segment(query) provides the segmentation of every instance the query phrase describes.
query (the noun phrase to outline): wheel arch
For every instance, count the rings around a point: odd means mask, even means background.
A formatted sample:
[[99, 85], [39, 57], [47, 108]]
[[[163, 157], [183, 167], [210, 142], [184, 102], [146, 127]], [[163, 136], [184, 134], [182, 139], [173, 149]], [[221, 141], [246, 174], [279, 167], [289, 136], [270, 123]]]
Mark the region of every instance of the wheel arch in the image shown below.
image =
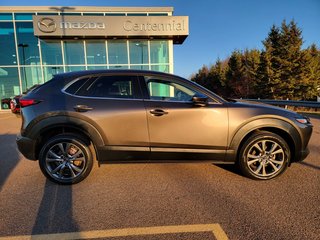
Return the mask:
[[297, 149], [299, 149], [302, 144], [300, 135], [296, 128], [291, 124], [281, 119], [259, 119], [250, 122], [240, 128], [232, 137], [229, 145], [229, 149], [232, 154], [228, 154], [226, 160], [236, 162], [239, 158], [240, 151], [247, 139], [251, 137], [255, 133], [261, 131], [265, 131], [277, 134], [281, 137], [286, 141], [290, 148], [291, 153], [291, 157], [290, 162], [296, 161], [297, 153]]
[[34, 123], [31, 129], [29, 129], [29, 137], [37, 141], [36, 153], [36, 157], [38, 160], [39, 153], [45, 141], [54, 136], [63, 133], [67, 134], [68, 133], [80, 136], [85, 140], [86, 140], [88, 145], [93, 144], [95, 151], [97, 151], [97, 147], [104, 146], [106, 141], [105, 137], [100, 134], [101, 132], [92, 124], [88, 121], [82, 118], [64, 115], [62, 116], [55, 115], [57, 116], [50, 116], [44, 117]]

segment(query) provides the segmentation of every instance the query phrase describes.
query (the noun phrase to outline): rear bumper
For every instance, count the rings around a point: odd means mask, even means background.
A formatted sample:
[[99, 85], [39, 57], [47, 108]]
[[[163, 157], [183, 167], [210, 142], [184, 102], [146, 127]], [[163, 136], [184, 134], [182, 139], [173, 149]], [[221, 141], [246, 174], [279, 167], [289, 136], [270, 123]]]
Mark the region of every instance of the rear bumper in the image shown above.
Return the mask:
[[36, 150], [35, 152], [36, 146], [36, 142], [33, 140], [29, 138], [24, 137], [20, 135], [17, 135], [16, 142], [19, 150], [24, 156], [25, 157], [30, 160], [37, 160], [36, 155]]

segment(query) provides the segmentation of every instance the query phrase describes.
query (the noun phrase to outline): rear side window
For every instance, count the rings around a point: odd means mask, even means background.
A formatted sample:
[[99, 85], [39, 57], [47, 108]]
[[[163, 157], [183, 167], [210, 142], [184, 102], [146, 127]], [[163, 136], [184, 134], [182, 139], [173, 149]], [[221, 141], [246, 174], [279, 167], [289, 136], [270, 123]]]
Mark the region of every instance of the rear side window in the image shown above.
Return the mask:
[[141, 98], [140, 90], [139, 89], [136, 76], [101, 76], [93, 81], [89, 81], [92, 83], [83, 85], [79, 91], [77, 91], [76, 95], [83, 96], [91, 97], [108, 98], [129, 98], [133, 99]]
[[70, 85], [70, 86], [65, 89], [65, 93], [66, 92], [70, 94], [76, 94], [77, 92], [90, 78], [83, 78], [78, 80], [77, 80]]

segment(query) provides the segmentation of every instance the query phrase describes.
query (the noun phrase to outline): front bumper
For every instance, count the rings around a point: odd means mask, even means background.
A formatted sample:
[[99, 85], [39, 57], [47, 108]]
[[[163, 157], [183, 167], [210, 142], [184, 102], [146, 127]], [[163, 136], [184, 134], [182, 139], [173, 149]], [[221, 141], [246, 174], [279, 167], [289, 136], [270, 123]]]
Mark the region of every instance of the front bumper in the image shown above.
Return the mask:
[[25, 157], [30, 160], [37, 160], [36, 155], [36, 142], [30, 138], [24, 137], [19, 134], [18, 136], [17, 134], [16, 142], [19, 150], [24, 156]]
[[310, 151], [308, 147], [307, 148], [301, 151], [300, 152], [300, 153], [297, 159], [296, 158], [296, 162], [300, 162], [302, 161], [309, 155]]
[[301, 144], [297, 146], [296, 147], [296, 152], [293, 162], [300, 162], [304, 160], [309, 155], [310, 151], [308, 147], [309, 142], [311, 138], [313, 130], [313, 125], [310, 123], [306, 125], [302, 125], [301, 129], [300, 127], [301, 135]]

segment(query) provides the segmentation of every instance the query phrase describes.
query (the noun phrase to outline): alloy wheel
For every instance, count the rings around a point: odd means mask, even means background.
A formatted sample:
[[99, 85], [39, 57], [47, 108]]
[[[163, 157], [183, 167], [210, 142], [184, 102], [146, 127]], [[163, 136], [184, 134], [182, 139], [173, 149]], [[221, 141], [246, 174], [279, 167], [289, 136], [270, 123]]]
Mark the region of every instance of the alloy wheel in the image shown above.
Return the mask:
[[53, 178], [57, 180], [72, 180], [76, 178], [84, 172], [86, 165], [86, 156], [79, 146], [69, 142], [59, 142], [50, 147], [46, 154], [45, 161], [45, 166], [49, 175]]
[[248, 151], [246, 156], [247, 160], [247, 165], [250, 171], [255, 175], [263, 178], [275, 175], [281, 170], [286, 161], [285, 151], [281, 145], [276, 142], [272, 140], [260, 140], [251, 146]]

